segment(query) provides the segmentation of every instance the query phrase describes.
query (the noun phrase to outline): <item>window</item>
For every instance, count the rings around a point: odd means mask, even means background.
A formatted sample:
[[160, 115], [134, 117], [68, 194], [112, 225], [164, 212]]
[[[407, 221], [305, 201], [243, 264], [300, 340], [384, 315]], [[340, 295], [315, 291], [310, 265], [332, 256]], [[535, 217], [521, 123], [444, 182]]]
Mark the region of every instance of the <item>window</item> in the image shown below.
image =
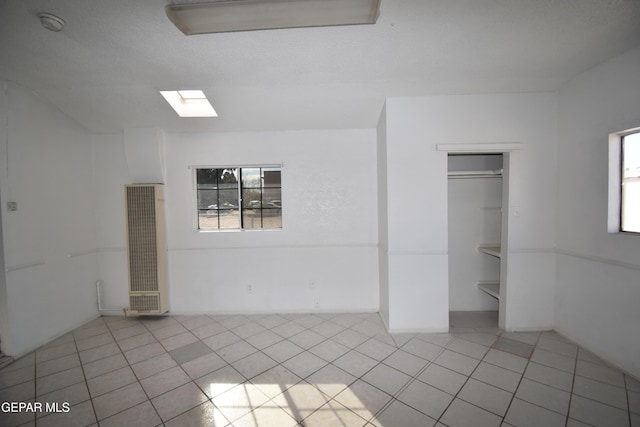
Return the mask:
[[625, 232], [640, 233], [640, 128], [609, 135], [609, 202], [608, 231], [612, 233]]
[[629, 134], [622, 138], [621, 197], [621, 231], [640, 233], [640, 132]]
[[217, 168], [196, 168], [196, 179], [198, 219], [198, 230], [251, 229], [282, 229], [281, 174], [281, 167], [219, 167]]

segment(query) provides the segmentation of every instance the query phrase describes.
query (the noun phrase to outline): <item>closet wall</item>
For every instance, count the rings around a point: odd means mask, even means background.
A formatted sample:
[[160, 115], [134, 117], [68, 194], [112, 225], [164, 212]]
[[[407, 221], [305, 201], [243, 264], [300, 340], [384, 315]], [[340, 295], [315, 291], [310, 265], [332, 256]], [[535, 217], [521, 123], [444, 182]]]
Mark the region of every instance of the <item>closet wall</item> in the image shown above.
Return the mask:
[[[498, 283], [500, 278], [500, 259], [478, 251], [479, 245], [492, 244], [499, 245], [501, 240], [501, 224], [502, 178], [498, 176], [483, 176], [502, 169], [502, 154], [490, 155], [448, 155], [448, 202], [449, 276], [449, 311], [498, 311], [498, 300], [478, 288], [478, 282]], [[481, 171], [479, 175], [466, 175], [473, 171]]]

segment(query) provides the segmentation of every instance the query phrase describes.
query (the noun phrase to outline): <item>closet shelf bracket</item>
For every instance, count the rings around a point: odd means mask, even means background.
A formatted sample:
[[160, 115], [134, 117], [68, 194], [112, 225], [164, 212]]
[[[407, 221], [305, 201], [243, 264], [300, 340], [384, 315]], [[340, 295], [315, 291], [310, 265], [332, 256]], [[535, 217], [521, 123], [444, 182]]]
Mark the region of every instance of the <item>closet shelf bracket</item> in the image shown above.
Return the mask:
[[477, 288], [482, 291], [495, 298], [499, 300], [500, 298], [500, 286], [499, 282], [491, 281], [479, 281], [477, 284]]
[[478, 251], [498, 258], [501, 258], [501, 249], [500, 245], [492, 244], [485, 244], [487, 245], [482, 245], [478, 246]]

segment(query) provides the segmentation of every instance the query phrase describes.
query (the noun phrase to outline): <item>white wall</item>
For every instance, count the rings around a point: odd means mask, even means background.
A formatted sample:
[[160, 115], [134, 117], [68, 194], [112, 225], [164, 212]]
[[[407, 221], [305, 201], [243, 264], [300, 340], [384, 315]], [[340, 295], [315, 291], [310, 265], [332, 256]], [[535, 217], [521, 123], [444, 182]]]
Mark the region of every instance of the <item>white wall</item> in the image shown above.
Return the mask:
[[[510, 330], [531, 329], [550, 329], [553, 325], [555, 218], [556, 99], [553, 93], [536, 94], [509, 94], [391, 98], [386, 103], [388, 190], [389, 276], [390, 329], [395, 330], [448, 330], [448, 314], [447, 153], [436, 151], [436, 144], [503, 142], [522, 142], [524, 149], [510, 154], [511, 208], [518, 206], [521, 216], [509, 219], [509, 261], [506, 320], [505, 327]], [[538, 277], [534, 284], [529, 279], [530, 275]]]
[[[169, 133], [165, 135], [167, 231], [169, 249], [171, 309], [174, 313], [233, 312], [378, 311], [379, 304], [377, 245], [376, 130], [347, 130], [343, 131], [308, 131], [245, 133]], [[193, 166], [261, 165], [282, 164], [283, 229], [262, 231], [198, 232], [196, 226]], [[98, 187], [104, 189], [105, 199], [100, 202], [98, 234], [101, 278], [104, 282], [104, 306], [117, 307], [126, 306], [127, 290], [123, 187], [129, 177], [121, 135], [95, 137], [96, 154], [106, 162], [97, 166]], [[315, 289], [310, 288], [310, 280], [315, 280]]]
[[640, 49], [635, 49], [588, 71], [567, 83], [559, 93], [558, 205], [557, 228], [558, 265], [556, 303], [556, 328], [560, 332], [636, 376], [640, 378], [640, 342], [637, 338], [640, 325], [640, 311], [637, 306], [640, 299], [640, 235], [607, 234], [607, 220], [608, 134], [614, 132], [640, 126], [640, 87], [637, 82], [640, 71]]
[[8, 336], [2, 336], [2, 351], [12, 355], [20, 355], [96, 316], [95, 283], [97, 276], [97, 261], [95, 251], [95, 218], [91, 137], [89, 133], [57, 110], [46, 104], [28, 91], [12, 83], [3, 83], [0, 103], [3, 107], [0, 129], [2, 135], [1, 160], [1, 206], [4, 211], [7, 201], [17, 202], [18, 210], [14, 212], [3, 211], [2, 217], [3, 239], [6, 274], [6, 293]]
[[126, 249], [126, 225], [124, 185], [132, 183], [127, 162], [123, 134], [93, 135], [93, 142], [95, 173], [95, 185], [97, 197], [96, 204], [96, 242], [98, 262], [98, 276], [102, 282], [101, 291], [101, 302], [103, 308], [109, 310], [105, 314], [121, 314], [123, 308], [129, 307], [128, 288], [128, 269]]

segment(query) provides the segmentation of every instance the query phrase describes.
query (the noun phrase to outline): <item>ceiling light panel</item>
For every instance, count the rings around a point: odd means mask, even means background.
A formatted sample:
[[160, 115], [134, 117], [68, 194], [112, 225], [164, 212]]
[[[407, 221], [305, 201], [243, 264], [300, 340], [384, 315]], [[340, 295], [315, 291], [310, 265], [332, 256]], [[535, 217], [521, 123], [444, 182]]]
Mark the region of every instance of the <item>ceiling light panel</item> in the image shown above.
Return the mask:
[[218, 115], [202, 91], [198, 90], [182, 90], [180, 91], [160, 91], [160, 93], [176, 112], [181, 117], [217, 117]]
[[379, 16], [380, 0], [222, 0], [205, 3], [167, 5], [165, 10], [170, 20], [186, 35], [226, 32], [292, 28], [363, 24], [374, 24]]

